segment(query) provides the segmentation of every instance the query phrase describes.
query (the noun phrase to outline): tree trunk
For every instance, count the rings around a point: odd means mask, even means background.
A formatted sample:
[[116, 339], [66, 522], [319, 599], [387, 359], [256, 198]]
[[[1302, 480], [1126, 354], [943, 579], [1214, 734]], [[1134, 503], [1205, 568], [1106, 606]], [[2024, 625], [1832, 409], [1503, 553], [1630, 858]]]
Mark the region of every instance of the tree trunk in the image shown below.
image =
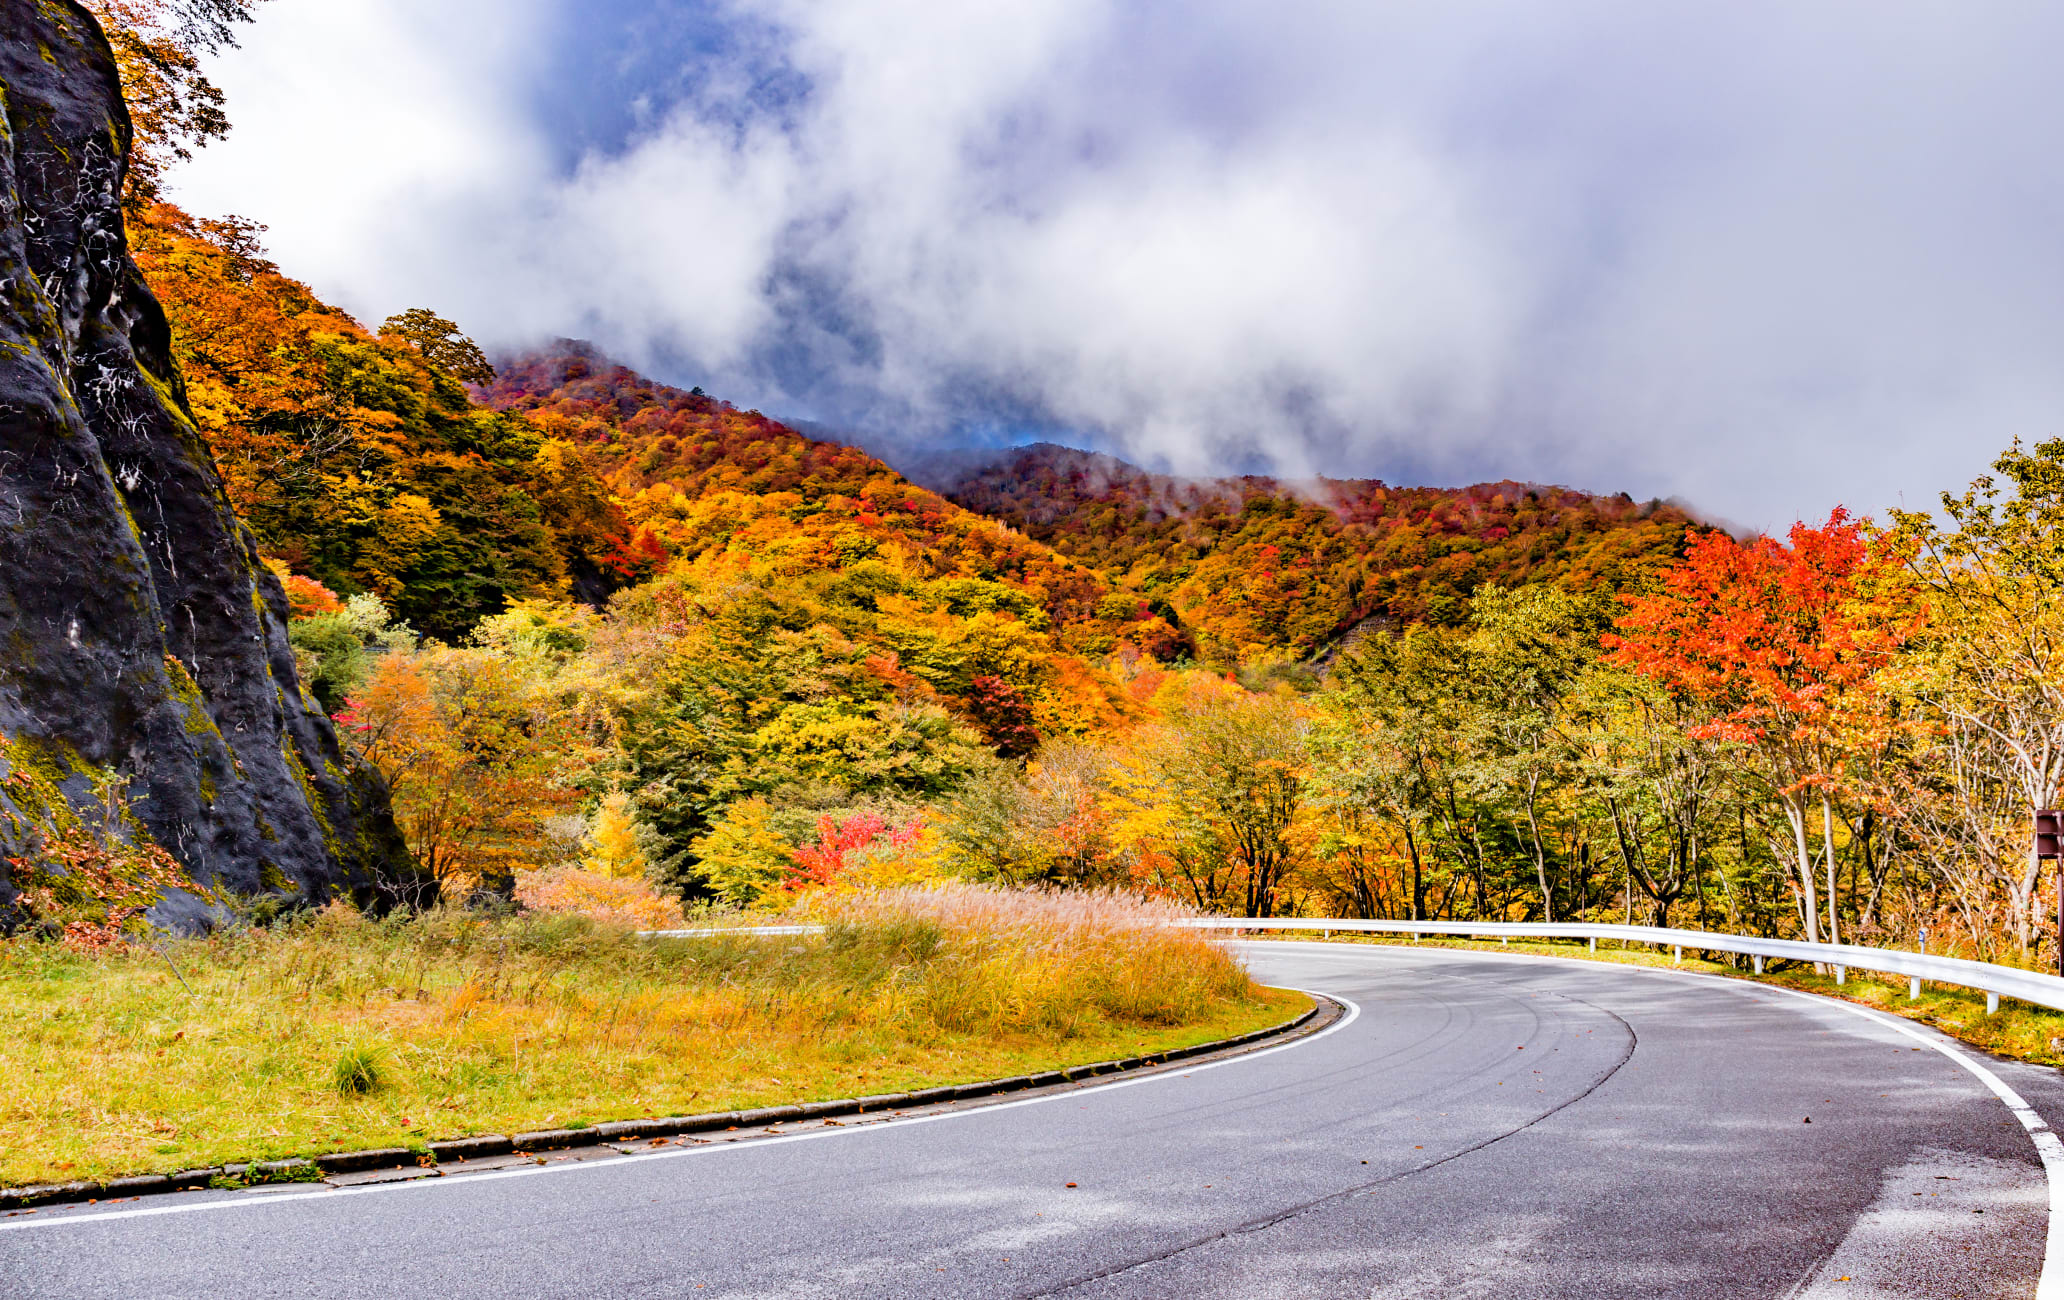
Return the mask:
[[2041, 863], [2031, 842], [2025, 871], [2018, 886], [2010, 886], [2010, 904], [2013, 908], [2020, 957], [2025, 962], [2034, 943], [2034, 915], [2040, 903], [2040, 881]]
[[1481, 839], [1480, 830], [1473, 822], [1470, 829], [1471, 844], [1474, 852], [1474, 869], [1477, 897], [1477, 920], [1487, 919], [1489, 913], [1486, 862]]
[[1818, 911], [1812, 856], [1806, 831], [1804, 809], [1788, 797], [1784, 802], [1784, 807], [1793, 835], [1797, 867], [1802, 889], [1801, 913], [1805, 924], [1807, 942], [1819, 942]]
[[1425, 901], [1422, 862], [1410, 824], [1406, 821], [1404, 828], [1412, 869], [1411, 921], [1425, 920], [1424, 905]]
[[1536, 814], [1538, 779], [1536, 775], [1530, 776], [1527, 789], [1526, 807], [1527, 819], [1536, 862], [1537, 880], [1542, 895], [1544, 922], [1554, 924], [1552, 897], [1545, 865], [1545, 855]]
[[1828, 942], [1841, 943], [1838, 907], [1838, 887], [1832, 811], [1829, 800], [1824, 793], [1820, 801], [1823, 815], [1823, 848], [1826, 866], [1828, 921]]
[[1623, 861], [1624, 883], [1625, 923], [1632, 926], [1633, 919], [1634, 862], [1629, 840], [1617, 799], [1608, 797], [1606, 801], [1615, 832], [1616, 841]]

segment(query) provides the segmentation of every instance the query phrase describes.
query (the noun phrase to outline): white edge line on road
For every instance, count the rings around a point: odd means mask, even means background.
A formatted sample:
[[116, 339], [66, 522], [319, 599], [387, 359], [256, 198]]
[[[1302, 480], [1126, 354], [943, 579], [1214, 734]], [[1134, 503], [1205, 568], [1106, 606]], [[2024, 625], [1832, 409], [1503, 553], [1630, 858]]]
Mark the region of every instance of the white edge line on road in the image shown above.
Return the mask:
[[[1977, 1058], [1907, 1020], [1832, 997], [1772, 984], [1754, 983], [1725, 976], [1543, 954], [1490, 952], [1469, 949], [1405, 948], [1421, 956], [1434, 953], [1457, 958], [1519, 958], [1562, 963], [1595, 970], [1604, 968], [1709, 982], [1741, 991], [1775, 992], [1845, 1011], [1894, 1031], [1944, 1055], [1970, 1073], [2008, 1108], [2031, 1138], [2041, 1162], [2048, 1187], [2049, 1212], [2043, 1265], [2034, 1300], [2064, 1300], [2064, 1143], [2048, 1122], [2015, 1090]], [[1341, 946], [1305, 941], [1298, 946], [1321, 951], [1341, 951]], [[1295, 943], [1283, 940], [1244, 940], [1248, 943]], [[1370, 944], [1357, 947], [1392, 948], [1394, 944]]]
[[916, 1116], [725, 1143], [582, 1161], [306, 1192], [258, 1193], [217, 1200], [146, 1206], [32, 1219], [26, 1216], [0, 1223], [0, 1232], [45, 1228], [112, 1220], [234, 1209], [254, 1209], [286, 1203], [448, 1187], [473, 1186], [493, 1181], [551, 1174], [621, 1168], [631, 1164], [764, 1148], [771, 1145], [882, 1132], [886, 1130], [993, 1113], [1151, 1083], [1236, 1064], [1303, 1047], [1345, 1029], [1360, 1016], [1360, 1007], [1348, 998], [1293, 989], [1309, 996], [1330, 998], [1345, 1007], [1345, 1014], [1328, 1027], [1290, 1042], [1188, 1067], [1177, 1064], [1149, 1073], [1032, 1097]]
[[[2047, 1180], [2049, 1209], [2043, 1264], [2036, 1290], [2036, 1300], [2064, 1300], [2064, 1234], [2064, 1142], [2042, 1116], [2008, 1084], [1977, 1058], [1929, 1035], [1904, 1019], [1813, 993], [1776, 986], [1760, 986], [1823, 1005], [1832, 1005], [1893, 1030], [1946, 1056], [1972, 1074], [2010, 1110], [2028, 1134], [2038, 1153]], [[1708, 976], [1726, 983], [1739, 983], [1722, 976]]]

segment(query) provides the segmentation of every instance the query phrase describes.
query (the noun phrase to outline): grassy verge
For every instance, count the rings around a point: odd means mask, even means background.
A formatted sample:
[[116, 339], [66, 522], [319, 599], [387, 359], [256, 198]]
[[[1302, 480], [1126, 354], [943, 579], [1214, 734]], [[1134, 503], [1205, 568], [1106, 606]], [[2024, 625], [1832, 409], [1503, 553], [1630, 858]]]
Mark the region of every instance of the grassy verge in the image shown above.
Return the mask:
[[[2002, 1056], [2048, 1066], [2064, 1066], [2064, 1014], [2002, 999], [1998, 1014], [1986, 1015], [1984, 993], [1946, 985], [1923, 985], [1921, 998], [1909, 1000], [1906, 978], [1850, 968], [1846, 984], [1837, 985], [1832, 975], [1817, 975], [1809, 965], [1780, 967], [1775, 960], [1768, 963], [1769, 973], [1757, 977], [1745, 964], [1740, 970], [1721, 961], [1699, 960], [1689, 949], [1682, 964], [1674, 962], [1671, 953], [1637, 945], [1619, 947], [1603, 940], [1594, 955], [1581, 940], [1514, 941], [1507, 945], [1491, 941], [1442, 938], [1416, 941], [1418, 946], [1512, 953], [1527, 953], [1701, 972], [1828, 995], [1927, 1024], [1978, 1048]], [[1337, 943], [1374, 943], [1410, 947], [1415, 942], [1403, 936], [1361, 936], [1330, 940]], [[1261, 936], [1286, 939], [1303, 937], [1284, 934]]]
[[827, 935], [773, 940], [740, 937], [652, 940], [580, 917], [535, 916], [493, 921], [458, 912], [376, 922], [338, 906], [277, 927], [91, 954], [21, 938], [0, 946], [0, 1185], [114, 1176], [372, 1147], [419, 1145], [432, 1139], [840, 1097], [1012, 1075], [1210, 1041], [1288, 1020], [1309, 1004], [1303, 996], [1258, 988], [1221, 949], [1191, 933], [1139, 927], [1121, 904], [966, 890], [851, 902], [831, 913]]

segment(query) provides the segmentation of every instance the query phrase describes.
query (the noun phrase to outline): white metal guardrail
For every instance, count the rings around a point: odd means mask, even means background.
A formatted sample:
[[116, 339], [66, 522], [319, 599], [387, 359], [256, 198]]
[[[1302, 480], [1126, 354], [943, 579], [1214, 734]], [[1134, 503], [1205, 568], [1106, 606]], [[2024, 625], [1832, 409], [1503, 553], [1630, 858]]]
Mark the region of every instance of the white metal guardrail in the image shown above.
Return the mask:
[[1361, 933], [1393, 933], [1481, 938], [1568, 938], [1589, 940], [1592, 951], [1600, 939], [1671, 947], [1680, 961], [1684, 950], [1736, 953], [1752, 957], [1758, 974], [1769, 957], [1831, 965], [1842, 983], [1849, 968], [1904, 975], [1914, 997], [1923, 981], [1976, 989], [1987, 993], [1987, 1014], [1996, 1011], [1999, 997], [2064, 1011], [2064, 977], [1971, 960], [1897, 950], [1619, 924], [1367, 920], [1311, 918], [1210, 918], [1177, 921], [1185, 927], [1216, 930], [1265, 930]]
[[[1996, 1011], [2000, 997], [2064, 1011], [2064, 977], [1977, 961], [1898, 950], [1620, 924], [1369, 920], [1332, 918], [1273, 918], [1205, 917], [1175, 921], [1175, 925], [1206, 930], [1408, 934], [1481, 938], [1557, 938], [1589, 940], [1592, 952], [1600, 939], [1671, 947], [1680, 961], [1685, 950], [1737, 953], [1751, 957], [1758, 975], [1769, 957], [1833, 966], [1838, 984], [1845, 982], [1848, 969], [1859, 969], [1906, 976], [1911, 996], [1917, 996], [1922, 982], [1954, 985], [1986, 992], [1988, 1015]], [[722, 935], [795, 936], [822, 932], [821, 925], [778, 925], [754, 927], [677, 929], [640, 932], [651, 937], [710, 937]]]

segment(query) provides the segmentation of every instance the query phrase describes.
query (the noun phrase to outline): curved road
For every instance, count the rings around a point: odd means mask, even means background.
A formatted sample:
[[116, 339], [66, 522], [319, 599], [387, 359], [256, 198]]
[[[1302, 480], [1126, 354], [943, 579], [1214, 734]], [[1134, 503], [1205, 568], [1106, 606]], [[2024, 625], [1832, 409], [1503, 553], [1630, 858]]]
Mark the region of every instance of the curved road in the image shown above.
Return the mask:
[[[1736, 982], [1569, 962], [1402, 947], [1259, 943], [1245, 949], [1260, 979], [1335, 995], [1356, 1012], [1327, 1033], [1245, 1058], [922, 1119], [788, 1131], [784, 1137], [340, 1191], [202, 1193], [42, 1213], [0, 1221], [0, 1297], [143, 1297], [939, 1297], [2030, 1297], [2042, 1267], [2049, 1189], [2027, 1132], [1974, 1075], [1912, 1037], [1831, 1004]], [[1986, 1062], [2043, 1114], [2064, 1118], [2064, 1085], [2051, 1069]]]

